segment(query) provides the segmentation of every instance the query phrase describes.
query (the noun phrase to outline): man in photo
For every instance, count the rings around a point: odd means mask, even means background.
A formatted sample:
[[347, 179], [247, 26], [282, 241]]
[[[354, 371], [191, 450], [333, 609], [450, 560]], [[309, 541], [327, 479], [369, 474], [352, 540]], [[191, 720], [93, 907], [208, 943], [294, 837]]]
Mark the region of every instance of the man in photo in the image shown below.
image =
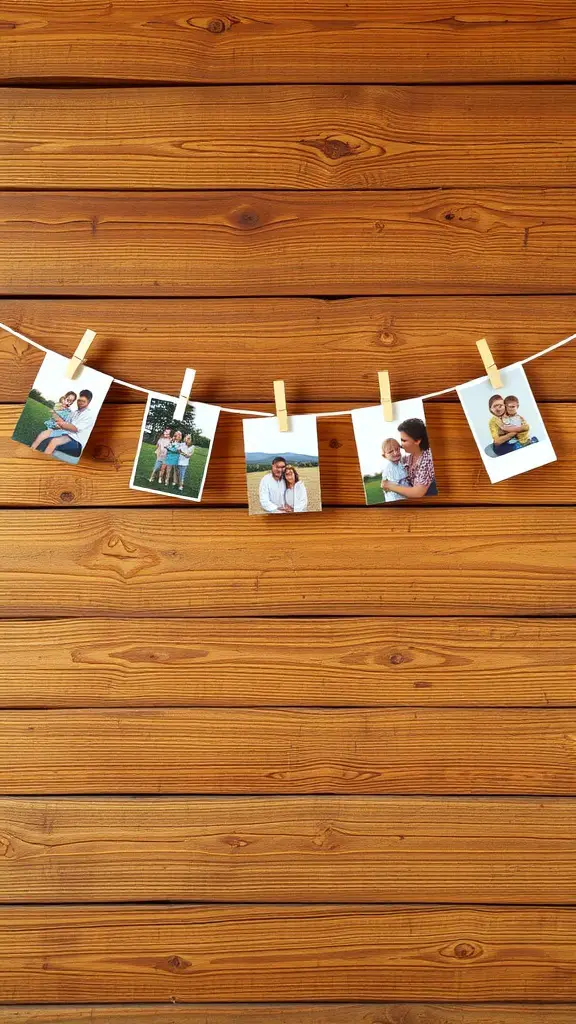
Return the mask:
[[64, 420], [54, 409], [52, 417], [56, 425], [53, 436], [46, 438], [37, 445], [37, 449], [51, 456], [58, 448], [58, 452], [76, 458], [80, 457], [84, 445], [90, 434], [95, 421], [95, 416], [89, 407], [94, 395], [88, 388], [80, 391], [76, 403], [77, 407], [72, 413], [69, 421]]
[[270, 472], [263, 477], [259, 486], [259, 499], [261, 507], [266, 513], [283, 513], [287, 512], [286, 499], [286, 483], [284, 475], [287, 463], [283, 457], [277, 456], [272, 460]]

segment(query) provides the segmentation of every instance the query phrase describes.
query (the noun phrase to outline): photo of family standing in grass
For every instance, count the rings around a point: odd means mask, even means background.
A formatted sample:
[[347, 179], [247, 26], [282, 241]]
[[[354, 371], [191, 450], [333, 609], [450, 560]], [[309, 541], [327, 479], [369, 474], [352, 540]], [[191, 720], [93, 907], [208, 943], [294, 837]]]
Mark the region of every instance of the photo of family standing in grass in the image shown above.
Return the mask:
[[175, 420], [176, 401], [168, 396], [153, 393], [148, 399], [144, 417], [139, 446], [129, 486], [135, 489], [172, 495], [189, 501], [200, 501], [220, 411], [218, 407], [199, 403], [189, 402], [182, 420]]
[[251, 419], [243, 421], [249, 511], [250, 515], [273, 514], [289, 515], [294, 513], [322, 511], [321, 499], [316, 416], [309, 415], [289, 417], [289, 432], [280, 432], [276, 417]]
[[503, 386], [496, 390], [485, 376], [458, 387], [457, 391], [473, 435], [490, 478], [492, 482], [498, 482], [554, 461], [556, 457], [522, 365], [518, 364], [499, 370]]
[[367, 505], [390, 503], [408, 499], [418, 499], [438, 494], [434, 466], [424, 414], [423, 404], [420, 398], [394, 403], [393, 408], [394, 421], [388, 422], [384, 419], [382, 405], [354, 410], [352, 416], [354, 432]]
[[76, 464], [81, 457], [103, 402], [112, 382], [112, 378], [83, 365], [72, 380], [65, 376], [68, 360], [55, 353], [48, 353], [38, 373], [11, 438], [35, 450], [52, 456], [60, 461]]

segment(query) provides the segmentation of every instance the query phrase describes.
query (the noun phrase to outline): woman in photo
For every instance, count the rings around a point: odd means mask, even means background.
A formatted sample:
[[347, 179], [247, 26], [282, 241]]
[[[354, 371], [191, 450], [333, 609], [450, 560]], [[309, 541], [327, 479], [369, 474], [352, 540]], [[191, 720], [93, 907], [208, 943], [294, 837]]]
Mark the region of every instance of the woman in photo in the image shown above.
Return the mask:
[[308, 511], [308, 497], [305, 485], [300, 479], [296, 469], [291, 465], [286, 465], [284, 472], [284, 480], [286, 485], [285, 498], [285, 510], [291, 512], [304, 512]]
[[166, 450], [165, 464], [160, 471], [160, 481], [169, 486], [172, 481], [174, 486], [177, 486], [179, 477], [178, 470], [180, 451], [183, 435], [181, 431], [176, 430]]
[[406, 498], [418, 499], [430, 494], [436, 493], [433, 461], [425, 422], [418, 418], [411, 418], [404, 421], [399, 425], [398, 432], [402, 448], [408, 457], [404, 463], [408, 480], [406, 485], [397, 484], [387, 480], [382, 480], [382, 487], [385, 492], [391, 491]]
[[194, 453], [195, 447], [192, 443], [192, 437], [190, 434], [185, 436], [184, 440], [179, 447], [178, 471], [179, 479], [179, 490], [183, 492], [185, 477], [191, 457]]

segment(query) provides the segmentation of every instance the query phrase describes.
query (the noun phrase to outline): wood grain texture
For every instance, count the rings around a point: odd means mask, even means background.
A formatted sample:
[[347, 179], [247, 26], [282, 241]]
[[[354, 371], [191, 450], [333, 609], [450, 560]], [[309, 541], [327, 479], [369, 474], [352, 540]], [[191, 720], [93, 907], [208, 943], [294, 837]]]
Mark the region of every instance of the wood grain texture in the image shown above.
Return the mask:
[[[108, 405], [103, 408], [79, 465], [69, 466], [10, 440], [22, 407], [0, 406], [0, 507], [136, 506], [183, 505], [175, 493], [145, 492], [128, 488], [133, 464], [138, 448], [143, 408], [135, 405]], [[478, 451], [460, 405], [429, 405], [426, 410], [439, 492], [438, 497], [423, 499], [417, 505], [573, 505], [576, 501], [576, 452], [572, 441], [576, 433], [576, 405], [558, 404], [540, 407], [559, 460], [537, 471], [492, 485], [482, 465]], [[350, 416], [318, 420], [323, 506], [366, 506]], [[240, 417], [223, 414], [219, 423], [202, 500], [204, 506], [247, 506], [245, 461]], [[340, 407], [334, 403], [290, 406], [293, 413], [320, 412]], [[274, 412], [274, 405], [261, 405], [262, 410]]]
[[[174, 635], [172, 619], [157, 617], [152, 635], [149, 622], [136, 619], [81, 619], [34, 621], [3, 620], [0, 630], [0, 708], [172, 706], [343, 706], [566, 707], [575, 706], [576, 625], [572, 619], [334, 619], [204, 619], [198, 634]], [[270, 686], [270, 663], [280, 645], [284, 662], [281, 676]]]
[[0, 1024], [77, 1024], [97, 1022], [104, 1024], [573, 1024], [576, 1004], [499, 1004], [366, 1003], [334, 1003], [326, 1004], [306, 1004], [284, 1003], [252, 1005], [238, 1003], [217, 1005], [208, 1003], [164, 1006], [160, 1004], [151, 1005], [63, 1006], [54, 1007], [30, 1006], [0, 1007]]
[[498, 3], [489, 9], [475, 0], [461, 0], [456, 6], [446, 0], [420, 0], [408, 6], [397, 1], [383, 5], [377, 0], [298, 0], [287, 6], [275, 0], [235, 0], [232, 9], [217, 0], [184, 5], [173, 0], [122, 0], [113, 4], [81, 0], [64, 9], [52, 0], [37, 0], [32, 7], [24, 0], [11, 0], [2, 23], [2, 78], [8, 82], [69, 81], [282, 82], [412, 82], [569, 80], [576, 75], [573, 5], [569, 0], [517, 0], [511, 5]]
[[572, 908], [409, 907], [332, 906], [153, 906], [14, 907], [0, 909], [0, 948], [3, 952], [3, 1003], [34, 1002], [204, 1001], [229, 1002], [241, 991], [246, 1001], [298, 1000], [453, 1000], [458, 1001], [537, 1000], [554, 992], [558, 1002], [573, 1000], [576, 994], [576, 911]]
[[451, 708], [323, 709], [160, 709], [5, 711], [0, 714], [4, 744], [0, 751], [0, 791], [7, 795], [76, 794], [106, 793], [270, 795], [327, 793], [357, 795], [402, 794], [532, 794], [572, 796], [576, 782], [576, 712], [571, 709], [455, 709]]
[[477, 87], [274, 86], [95, 89], [0, 89], [0, 188], [101, 189], [365, 189], [464, 186], [573, 186], [576, 182], [576, 88], [572, 86], [498, 86]]
[[56, 192], [5, 192], [0, 195], [0, 290], [1, 294], [147, 296], [184, 296], [405, 294], [573, 292], [576, 288], [576, 215], [573, 192], [568, 189], [451, 189], [396, 192]]
[[[194, 396], [199, 400], [241, 404], [272, 399], [271, 381], [278, 376], [286, 380], [288, 401], [374, 403], [377, 395], [377, 370], [386, 364], [391, 374], [395, 398], [402, 399], [434, 391], [474, 378], [482, 371], [475, 340], [485, 335], [500, 366], [525, 358], [573, 333], [576, 316], [575, 296], [428, 296], [359, 298], [330, 301], [309, 298], [231, 299], [62, 300], [0, 299], [0, 321], [65, 355], [71, 354], [88, 325], [98, 333], [89, 353], [91, 364], [113, 376], [170, 394], [178, 394], [193, 344], [195, 369]], [[0, 330], [0, 401], [21, 402], [28, 392], [43, 355], [15, 337]], [[576, 347], [576, 342], [530, 364], [528, 373], [537, 397], [551, 401], [576, 400]], [[143, 395], [126, 389], [112, 389], [115, 400], [142, 402]]]
[[[7, 618], [97, 615], [202, 617], [228, 615], [391, 615], [395, 616], [482, 615], [574, 615], [576, 597], [573, 570], [576, 542], [576, 523], [571, 510], [559, 508], [515, 509], [513, 525], [500, 509], [456, 509], [392, 508], [328, 510], [303, 517], [250, 517], [241, 510], [206, 510], [183, 503], [183, 509], [78, 510], [0, 511], [0, 613]], [[406, 557], [410, 549], [418, 554], [412, 561]]]
[[576, 841], [574, 837], [574, 799], [523, 799], [299, 797], [260, 798], [0, 799], [0, 903], [156, 901], [257, 902], [431, 902], [503, 904], [574, 903], [576, 892]]

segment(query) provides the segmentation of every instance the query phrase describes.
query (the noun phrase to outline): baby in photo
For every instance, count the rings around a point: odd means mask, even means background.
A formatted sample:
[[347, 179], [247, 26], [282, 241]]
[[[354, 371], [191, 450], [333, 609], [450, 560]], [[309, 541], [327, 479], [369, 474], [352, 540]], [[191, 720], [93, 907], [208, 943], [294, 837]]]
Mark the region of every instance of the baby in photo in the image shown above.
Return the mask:
[[384, 483], [387, 482], [404, 486], [408, 485], [409, 481], [406, 463], [403, 459], [402, 454], [402, 450], [398, 441], [394, 438], [386, 438], [382, 445], [382, 454], [383, 458], [382, 469], [382, 487], [385, 501], [389, 502], [392, 501], [403, 500], [403, 495], [392, 491], [388, 491], [384, 489]]

